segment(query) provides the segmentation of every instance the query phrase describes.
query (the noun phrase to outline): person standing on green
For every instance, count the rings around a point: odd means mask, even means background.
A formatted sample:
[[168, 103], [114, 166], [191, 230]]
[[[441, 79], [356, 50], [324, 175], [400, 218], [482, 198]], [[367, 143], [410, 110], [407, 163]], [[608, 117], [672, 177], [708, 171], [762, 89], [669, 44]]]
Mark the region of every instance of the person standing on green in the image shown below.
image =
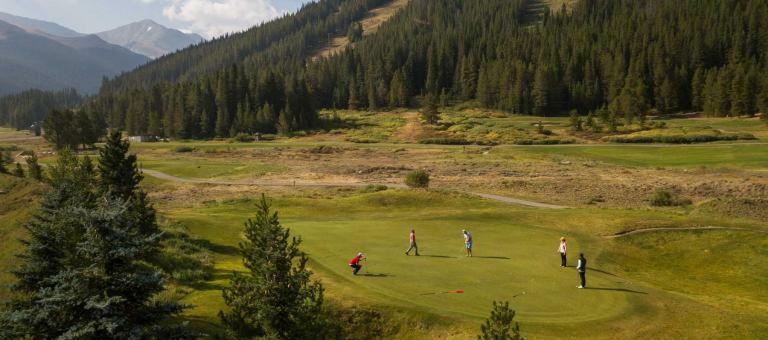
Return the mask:
[[465, 229], [462, 231], [464, 238], [464, 242], [466, 250], [467, 257], [472, 257], [472, 253], [473, 241], [472, 234]]
[[586, 277], [585, 279], [587, 265], [587, 261], [585, 258], [583, 253], [580, 253], [577, 265], [577, 269], [580, 277], [581, 285], [576, 288], [578, 288], [583, 289], [581, 288], [586, 288]]
[[410, 255], [411, 250], [415, 250], [415, 254], [416, 256], [420, 256], [418, 249], [417, 243], [416, 242], [415, 229], [412, 229], [409, 235], [409, 245], [410, 245], [408, 249], [405, 253], [406, 255]]

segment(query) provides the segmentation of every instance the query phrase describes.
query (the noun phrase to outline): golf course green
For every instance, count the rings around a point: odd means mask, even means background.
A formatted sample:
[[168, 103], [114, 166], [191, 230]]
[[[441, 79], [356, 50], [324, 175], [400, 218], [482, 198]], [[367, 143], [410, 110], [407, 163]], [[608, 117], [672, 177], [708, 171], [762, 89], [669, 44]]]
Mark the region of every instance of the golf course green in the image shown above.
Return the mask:
[[[608, 241], [595, 234], [621, 230], [623, 224], [652, 216], [658, 220], [677, 214], [665, 212], [602, 211], [581, 209], [549, 210], [519, 207], [448, 192], [430, 191], [389, 190], [376, 193], [343, 192], [333, 196], [312, 198], [278, 197], [273, 200], [273, 208], [280, 213], [281, 223], [303, 239], [302, 249], [309, 254], [312, 268], [325, 285], [329, 297], [342, 303], [382, 306], [421, 315], [435, 315], [466, 324], [476, 324], [486, 316], [493, 300], [509, 300], [518, 314], [517, 318], [531, 333], [546, 336], [557, 330], [566, 330], [573, 336], [585, 330], [592, 330], [608, 337], [604, 323], [629, 324], [663, 311], [655, 310], [660, 303], [679, 305], [680, 311], [711, 308], [625, 276], [623, 267], [603, 255], [608, 251], [617, 256], [615, 246], [625, 247], [618, 241]], [[220, 289], [227, 284], [229, 273], [242, 269], [236, 247], [241, 238], [244, 221], [252, 216], [256, 197], [208, 202], [200, 206], [168, 209], [164, 215], [187, 225], [192, 233], [212, 242], [216, 258], [216, 276], [207, 285], [198, 287], [183, 301], [196, 305], [185, 315], [191, 320], [211, 325], [216, 325], [218, 311], [226, 308], [221, 301]], [[589, 260], [588, 289], [577, 289], [578, 279], [574, 266], [578, 252], [584, 252]], [[569, 268], [560, 268], [557, 248], [559, 236], [569, 237]], [[359, 276], [353, 276], [346, 262], [358, 252], [364, 252], [368, 258]], [[416, 230], [421, 256], [406, 256], [407, 236], [411, 227]], [[465, 257], [461, 232], [464, 227], [474, 235], [474, 258]], [[687, 322], [686, 315], [660, 321], [656, 324]], [[683, 263], [674, 268], [684, 274], [687, 269]], [[644, 271], [647, 264], [630, 268]], [[689, 248], [677, 247], [682, 254]]]

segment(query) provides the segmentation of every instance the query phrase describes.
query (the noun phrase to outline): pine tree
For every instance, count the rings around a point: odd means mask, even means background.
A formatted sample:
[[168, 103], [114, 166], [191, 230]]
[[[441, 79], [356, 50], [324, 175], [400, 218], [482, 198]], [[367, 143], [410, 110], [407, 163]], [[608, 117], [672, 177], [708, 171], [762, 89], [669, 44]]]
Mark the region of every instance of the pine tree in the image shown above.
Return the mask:
[[583, 131], [583, 125], [584, 123], [579, 115], [577, 110], [571, 110], [569, 115], [571, 127], [573, 131]]
[[144, 178], [138, 168], [136, 155], [129, 154], [130, 143], [122, 139], [122, 133], [114, 130], [108, 137], [105, 145], [100, 151], [98, 168], [99, 172], [99, 184], [101, 193], [107, 196], [116, 198], [126, 202], [127, 213], [134, 219], [132, 224], [142, 235], [152, 235], [157, 233], [159, 229], [156, 222], [156, 213], [148, 201], [147, 194], [138, 186]]
[[46, 199], [49, 211], [27, 226], [30, 236], [26, 242], [27, 250], [23, 255], [25, 262], [15, 273], [20, 282], [14, 287], [21, 297], [13, 301], [4, 319], [7, 332], [16, 337], [49, 338], [126, 338], [150, 338], [182, 335], [178, 329], [171, 329], [163, 322], [168, 322], [167, 317], [180, 312], [182, 308], [178, 304], [156, 302], [152, 298], [163, 290], [163, 281], [161, 273], [144, 265], [140, 261], [147, 249], [153, 248], [158, 242], [158, 236], [147, 237], [133, 232], [130, 218], [126, 216], [123, 204], [120, 200], [107, 199], [92, 207], [75, 202], [56, 207], [52, 201], [62, 198], [55, 187]]
[[13, 172], [13, 175], [17, 177], [23, 178], [25, 175], [24, 171], [20, 163], [17, 162], [15, 165], [15, 168]]
[[518, 340], [522, 339], [520, 332], [519, 324], [514, 321], [515, 311], [510, 309], [508, 302], [498, 302], [494, 301], [490, 316], [481, 327], [481, 335], [477, 337], [480, 340]]
[[354, 79], [353, 78], [349, 86], [349, 90], [348, 109], [351, 110], [357, 110], [360, 106], [359, 96], [358, 92], [358, 88]]
[[695, 72], [691, 84], [691, 105], [693, 109], [698, 110], [703, 110], [705, 96], [704, 91], [706, 78], [704, 72], [701, 68], [697, 68]]
[[122, 199], [106, 196], [99, 197], [93, 165], [88, 158], [80, 160], [65, 148], [50, 170], [50, 190], [44, 195], [40, 210], [26, 227], [28, 232], [22, 264], [14, 271], [17, 281], [13, 288], [16, 294], [2, 318], [2, 325], [7, 335], [14, 338], [161, 338], [169, 336], [185, 336], [183, 330], [169, 325], [168, 317], [181, 311], [179, 304], [158, 302], [153, 298], [164, 289], [161, 273], [144, 264], [142, 259], [158, 245], [160, 234], [142, 235], [134, 226], [134, 219]]
[[220, 316], [232, 338], [248, 338], [261, 337], [279, 339], [312, 339], [323, 338], [323, 288], [320, 283], [311, 279], [312, 274], [306, 267], [308, 259], [300, 249], [301, 239], [290, 236], [290, 230], [281, 226], [277, 213], [272, 212], [267, 198], [263, 196], [256, 207], [257, 211], [256, 218], [245, 223], [245, 241], [240, 244], [240, 252], [248, 272], [244, 274], [234, 273], [230, 286], [223, 289], [224, 302], [232, 309], [227, 312], [220, 312]]
[[29, 177], [38, 181], [42, 181], [44, 176], [42, 167], [39, 165], [38, 158], [34, 152], [26, 158], [26, 161], [29, 174]]
[[6, 158], [3, 152], [0, 152], [0, 173], [7, 173], [6, 162]]
[[436, 98], [432, 95], [427, 95], [424, 99], [424, 106], [422, 109], [421, 115], [424, 120], [427, 124], [436, 124], [439, 122], [440, 114], [439, 116], [438, 106]]
[[533, 113], [536, 115], [543, 116], [547, 114], [549, 107], [549, 95], [550, 85], [546, 71], [542, 65], [536, 70], [532, 92], [533, 100]]
[[733, 73], [733, 78], [732, 78], [728, 95], [730, 100], [730, 115], [737, 117], [743, 116], [748, 113], [749, 100], [747, 90], [747, 85], [743, 68], [739, 66]]

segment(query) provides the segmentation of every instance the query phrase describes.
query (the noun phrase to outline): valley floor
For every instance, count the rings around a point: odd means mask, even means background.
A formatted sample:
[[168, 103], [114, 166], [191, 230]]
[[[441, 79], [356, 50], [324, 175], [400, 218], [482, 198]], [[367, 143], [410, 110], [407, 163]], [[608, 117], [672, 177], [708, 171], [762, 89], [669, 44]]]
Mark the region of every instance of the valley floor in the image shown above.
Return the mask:
[[[472, 338], [495, 300], [509, 300], [526, 338], [691, 338], [761, 338], [768, 330], [768, 267], [760, 265], [768, 259], [768, 147], [765, 126], [737, 120], [673, 121], [669, 125], [701, 126], [754, 134], [758, 140], [687, 145], [633, 145], [600, 143], [587, 139], [571, 145], [451, 146], [415, 143], [442, 131], [422, 124], [416, 116], [407, 112], [372, 115], [350, 111], [346, 115], [366, 124], [270, 142], [242, 143], [223, 141], [133, 144], [146, 176], [144, 184], [164, 220], [182, 224], [191, 234], [208, 241], [216, 268], [211, 279], [184, 287], [182, 301], [195, 305], [184, 317], [211, 335], [220, 331], [217, 314], [224, 307], [220, 293], [233, 271], [243, 270], [237, 250], [245, 220], [253, 216], [254, 200], [267, 193], [285, 226], [302, 237], [313, 270], [326, 287], [328, 300], [341, 309], [360, 311], [373, 315], [366, 326], [391, 338]], [[22, 236], [19, 226], [30, 212], [29, 203], [19, 203], [22, 188], [30, 189], [7, 176], [1, 176], [0, 207], [19, 207], [1, 210], [3, 238]], [[562, 119], [512, 117], [483, 120], [462, 133], [469, 137], [478, 126], [488, 128], [482, 136], [509, 128], [526, 134], [540, 119], [561, 138], [583, 138], [566, 133]], [[569, 237], [570, 267], [580, 251], [586, 253], [590, 266], [587, 290], [579, 290], [575, 268], [560, 268], [556, 245], [560, 236]], [[401, 184], [407, 171], [426, 169], [433, 177], [430, 190], [408, 189]], [[0, 145], [14, 144], [23, 149], [47, 150], [40, 141], [0, 130]], [[680, 206], [652, 207], [648, 201], [661, 188], [691, 202]], [[352, 277], [345, 262], [360, 250], [370, 257], [362, 276]], [[463, 257], [461, 229], [469, 229], [475, 237], [475, 258]], [[406, 256], [407, 231], [416, 228], [422, 257]], [[6, 271], [16, 246], [0, 257]], [[358, 143], [361, 137], [377, 139], [375, 143]], [[193, 152], [179, 152], [178, 146], [190, 147]]]

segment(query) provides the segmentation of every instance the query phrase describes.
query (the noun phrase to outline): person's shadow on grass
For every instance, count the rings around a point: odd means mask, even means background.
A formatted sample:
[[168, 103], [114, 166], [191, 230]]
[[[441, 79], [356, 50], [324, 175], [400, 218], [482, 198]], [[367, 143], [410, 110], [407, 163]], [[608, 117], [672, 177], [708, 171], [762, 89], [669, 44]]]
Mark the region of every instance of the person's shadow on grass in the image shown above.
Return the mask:
[[381, 278], [386, 277], [392, 277], [395, 275], [392, 275], [384, 273], [361, 273], [363, 274], [359, 274], [356, 276], [371, 277]]
[[587, 287], [584, 289], [595, 290], [611, 291], [624, 292], [638, 294], [649, 294], [641, 291], [637, 291], [623, 288], [611, 288], [591, 287]]
[[510, 260], [510, 258], [509, 257], [497, 256], [471, 256], [475, 258], [487, 259], [491, 259], [506, 260]]

